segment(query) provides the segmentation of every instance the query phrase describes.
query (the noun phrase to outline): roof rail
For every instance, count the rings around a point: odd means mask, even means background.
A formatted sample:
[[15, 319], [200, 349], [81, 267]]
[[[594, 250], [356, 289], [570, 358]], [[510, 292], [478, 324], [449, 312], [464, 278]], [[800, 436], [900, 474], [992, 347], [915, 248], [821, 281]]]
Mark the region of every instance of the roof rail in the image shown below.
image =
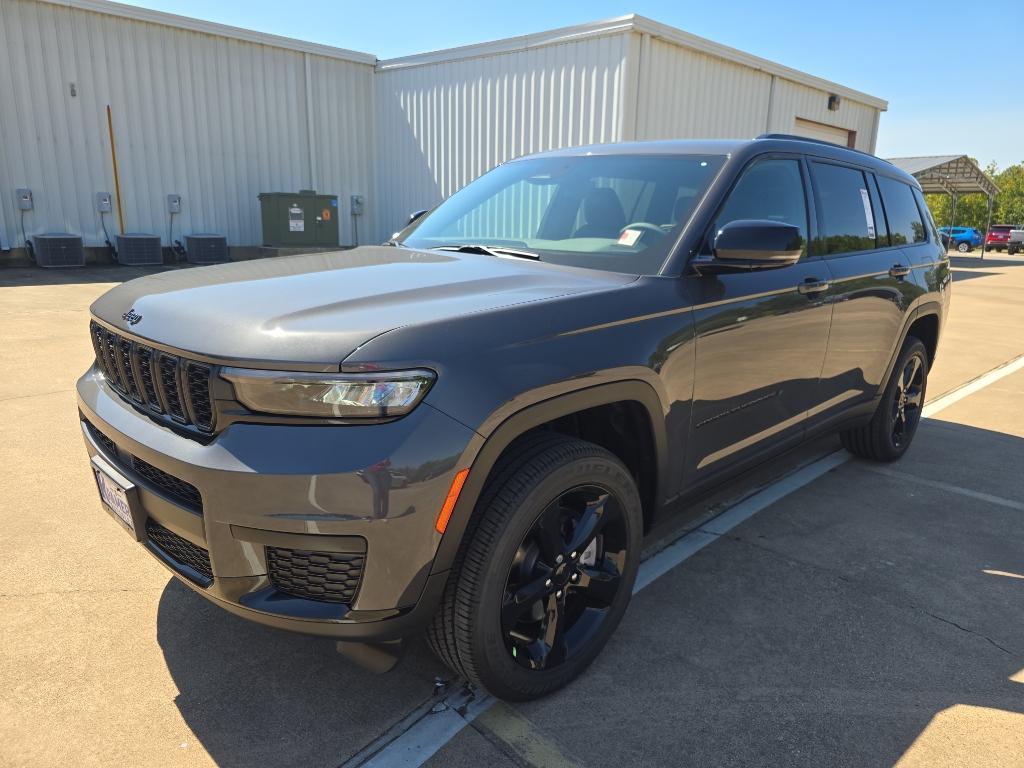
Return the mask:
[[825, 140], [796, 135], [780, 133], [764, 133], [756, 137], [756, 139], [774, 139], [793, 140], [806, 142], [839, 148], [867, 155], [883, 162], [889, 162], [868, 152], [830, 142]]

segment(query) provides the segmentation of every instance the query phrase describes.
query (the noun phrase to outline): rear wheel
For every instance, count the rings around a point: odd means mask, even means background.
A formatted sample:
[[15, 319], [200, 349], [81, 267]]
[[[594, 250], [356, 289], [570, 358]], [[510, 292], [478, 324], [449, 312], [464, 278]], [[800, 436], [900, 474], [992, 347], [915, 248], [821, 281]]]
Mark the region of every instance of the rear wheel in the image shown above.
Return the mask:
[[900, 458], [910, 445], [920, 420], [926, 391], [928, 368], [928, 355], [924, 344], [915, 337], [909, 337], [905, 343], [878, 407], [870, 422], [863, 426], [841, 432], [840, 436], [843, 446], [852, 453], [872, 460], [889, 462]]
[[638, 565], [642, 534], [642, 515], [638, 492], [628, 471], [616, 457], [597, 445], [557, 435], [512, 449], [496, 469], [476, 511], [476, 525], [468, 532], [437, 616], [427, 636], [437, 655], [457, 672], [502, 699], [526, 700], [542, 696], [566, 685], [593, 661], [617, 626], [630, 599]]
[[961, 241], [957, 246], [957, 250], [961, 253], [969, 253], [972, 249], [971, 245], [965, 241]]

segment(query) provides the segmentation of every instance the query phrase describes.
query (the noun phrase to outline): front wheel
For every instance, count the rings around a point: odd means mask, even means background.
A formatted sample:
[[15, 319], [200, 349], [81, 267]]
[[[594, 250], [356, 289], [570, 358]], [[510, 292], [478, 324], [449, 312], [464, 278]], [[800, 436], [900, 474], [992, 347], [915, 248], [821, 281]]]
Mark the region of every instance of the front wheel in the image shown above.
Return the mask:
[[583, 671], [600, 652], [621, 619], [630, 598], [637, 571], [642, 537], [642, 513], [638, 492], [629, 471], [614, 455], [594, 444], [557, 435], [511, 449], [495, 469], [476, 511], [475, 525], [468, 533], [428, 639], [438, 656], [456, 671], [501, 699], [520, 701], [534, 699], [563, 687]]
[[957, 246], [957, 250], [961, 253], [969, 253], [972, 249], [971, 245], [965, 241], [961, 241]]
[[877, 461], [889, 462], [900, 458], [906, 451], [913, 439], [921, 417], [926, 391], [929, 361], [927, 350], [922, 342], [914, 337], [908, 337], [875, 413], [869, 424], [839, 433], [845, 448], [856, 455]]

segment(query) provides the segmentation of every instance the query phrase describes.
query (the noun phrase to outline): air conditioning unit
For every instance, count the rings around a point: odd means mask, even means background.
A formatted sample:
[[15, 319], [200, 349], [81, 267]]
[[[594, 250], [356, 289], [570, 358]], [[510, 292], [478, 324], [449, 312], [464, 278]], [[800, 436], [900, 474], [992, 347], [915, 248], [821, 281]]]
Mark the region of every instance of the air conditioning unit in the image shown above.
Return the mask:
[[83, 267], [85, 263], [83, 244], [81, 237], [67, 233], [48, 233], [32, 236], [36, 262], [41, 267], [51, 268], [70, 267]]
[[117, 261], [121, 264], [128, 266], [147, 266], [164, 264], [160, 236], [140, 233], [127, 233], [116, 236]]
[[187, 262], [195, 264], [209, 264], [227, 262], [229, 258], [226, 237], [214, 234], [193, 234], [185, 236], [185, 246]]

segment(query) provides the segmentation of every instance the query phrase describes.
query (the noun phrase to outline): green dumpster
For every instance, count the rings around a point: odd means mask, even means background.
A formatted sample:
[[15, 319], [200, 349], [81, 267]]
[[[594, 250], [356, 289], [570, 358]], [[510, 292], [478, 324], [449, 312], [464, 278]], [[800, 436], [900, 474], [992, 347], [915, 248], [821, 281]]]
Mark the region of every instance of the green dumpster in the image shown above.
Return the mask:
[[261, 206], [262, 238], [264, 246], [284, 248], [323, 247], [339, 246], [338, 199], [336, 195], [317, 194], [314, 190], [301, 190], [297, 192], [265, 192], [258, 195]]

